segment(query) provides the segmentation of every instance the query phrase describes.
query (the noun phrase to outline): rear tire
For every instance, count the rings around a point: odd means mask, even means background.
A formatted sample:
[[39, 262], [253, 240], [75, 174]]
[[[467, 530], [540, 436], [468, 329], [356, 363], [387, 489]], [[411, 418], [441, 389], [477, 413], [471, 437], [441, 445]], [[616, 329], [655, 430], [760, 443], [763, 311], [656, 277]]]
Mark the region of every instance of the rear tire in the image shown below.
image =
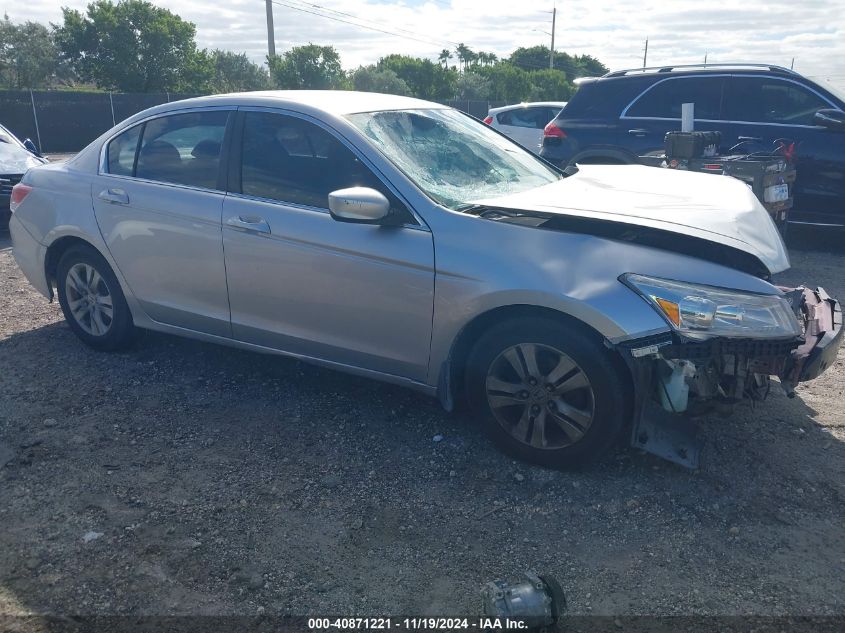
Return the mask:
[[104, 258], [93, 247], [73, 246], [62, 255], [58, 263], [56, 276], [59, 302], [66, 320], [73, 331], [86, 345], [101, 351], [116, 351], [128, 347], [134, 340], [136, 332], [129, 309], [117, 278]]
[[494, 442], [503, 450], [519, 459], [555, 468], [576, 467], [597, 458], [617, 441], [629, 417], [629, 378], [622, 373], [597, 335], [585, 327], [553, 319], [529, 317], [501, 322], [484, 333], [476, 343], [468, 359], [466, 373], [467, 399], [475, 415], [480, 418]]

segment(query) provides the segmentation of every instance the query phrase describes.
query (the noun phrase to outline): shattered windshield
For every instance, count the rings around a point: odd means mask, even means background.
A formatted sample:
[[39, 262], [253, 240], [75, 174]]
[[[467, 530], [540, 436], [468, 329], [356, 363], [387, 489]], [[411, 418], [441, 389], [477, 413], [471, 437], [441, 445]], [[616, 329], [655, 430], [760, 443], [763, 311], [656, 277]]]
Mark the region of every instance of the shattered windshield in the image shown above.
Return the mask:
[[372, 112], [349, 115], [347, 119], [360, 130], [400, 169], [434, 200], [449, 208], [455, 209], [479, 200], [507, 195], [539, 187], [561, 179], [560, 174], [525, 150], [503, 138], [485, 125], [454, 110], [446, 109]]

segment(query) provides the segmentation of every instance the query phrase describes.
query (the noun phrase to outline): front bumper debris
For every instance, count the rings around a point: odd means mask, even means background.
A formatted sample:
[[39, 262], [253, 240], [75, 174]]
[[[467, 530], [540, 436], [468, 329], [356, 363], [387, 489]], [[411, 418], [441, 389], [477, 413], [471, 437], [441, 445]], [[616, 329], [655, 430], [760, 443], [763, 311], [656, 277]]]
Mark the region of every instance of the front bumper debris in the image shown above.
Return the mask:
[[784, 372], [780, 377], [785, 390], [790, 397], [794, 397], [794, 387], [800, 382], [811, 380], [819, 376], [834, 362], [843, 338], [843, 319], [840, 303], [829, 296], [823, 288], [812, 290], [805, 287], [792, 290], [804, 321], [804, 341], [792, 351], [790, 359]]
[[692, 469], [699, 468], [702, 442], [692, 418], [707, 413], [729, 414], [735, 404], [745, 400], [763, 400], [769, 395], [771, 375], [778, 377], [787, 395], [793, 397], [796, 383], [815, 379], [834, 362], [843, 339], [842, 306], [822, 289], [801, 288], [781, 288], [803, 324], [803, 335], [794, 339], [764, 340], [715, 338], [705, 341], [696, 341], [675, 333], [668, 333], [624, 343], [617, 346], [632, 374], [635, 398], [631, 444], [636, 447]]

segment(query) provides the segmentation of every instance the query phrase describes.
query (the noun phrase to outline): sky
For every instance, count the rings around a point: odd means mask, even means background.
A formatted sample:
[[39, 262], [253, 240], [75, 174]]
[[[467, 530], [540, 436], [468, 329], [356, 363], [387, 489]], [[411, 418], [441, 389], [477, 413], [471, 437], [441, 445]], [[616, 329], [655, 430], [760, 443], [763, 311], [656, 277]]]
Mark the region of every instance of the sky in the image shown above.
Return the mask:
[[[613, 70], [642, 66], [644, 42], [648, 38], [648, 65], [701, 63], [706, 55], [709, 62], [762, 62], [790, 67], [793, 57], [795, 70], [845, 91], [845, 0], [660, 0], [444, 0], [278, 0], [273, 6], [277, 52], [310, 42], [335, 45], [346, 69], [375, 62], [383, 55], [396, 52], [435, 59], [440, 51], [460, 43], [504, 57], [519, 46], [549, 45], [553, 5], [557, 10], [555, 49], [574, 54], [591, 54]], [[252, 60], [263, 63], [267, 50], [265, 0], [152, 0], [196, 25], [198, 45], [246, 53]], [[84, 10], [88, 0], [28, 0], [24, 3], [0, 0], [0, 7], [14, 21], [61, 22], [61, 6]], [[384, 33], [314, 15], [327, 12], [339, 19], [368, 25]]]

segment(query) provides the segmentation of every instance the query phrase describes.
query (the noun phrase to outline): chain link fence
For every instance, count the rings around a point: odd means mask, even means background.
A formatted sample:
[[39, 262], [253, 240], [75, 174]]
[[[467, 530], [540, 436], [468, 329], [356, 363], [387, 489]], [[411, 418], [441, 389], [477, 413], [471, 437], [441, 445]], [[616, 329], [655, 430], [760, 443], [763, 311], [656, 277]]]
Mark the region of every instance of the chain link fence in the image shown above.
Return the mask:
[[21, 139], [31, 138], [41, 152], [61, 153], [78, 151], [115, 124], [136, 113], [155, 105], [199, 95], [168, 93], [107, 93], [72, 91], [0, 91], [0, 123]]
[[[0, 91], [0, 123], [21, 139], [31, 138], [41, 152], [50, 153], [77, 152], [115, 124], [138, 112], [159, 104], [200, 95], [177, 93], [113, 93], [70, 91]], [[489, 108], [505, 104], [485, 101], [451, 100], [443, 103], [481, 119], [485, 117]]]

